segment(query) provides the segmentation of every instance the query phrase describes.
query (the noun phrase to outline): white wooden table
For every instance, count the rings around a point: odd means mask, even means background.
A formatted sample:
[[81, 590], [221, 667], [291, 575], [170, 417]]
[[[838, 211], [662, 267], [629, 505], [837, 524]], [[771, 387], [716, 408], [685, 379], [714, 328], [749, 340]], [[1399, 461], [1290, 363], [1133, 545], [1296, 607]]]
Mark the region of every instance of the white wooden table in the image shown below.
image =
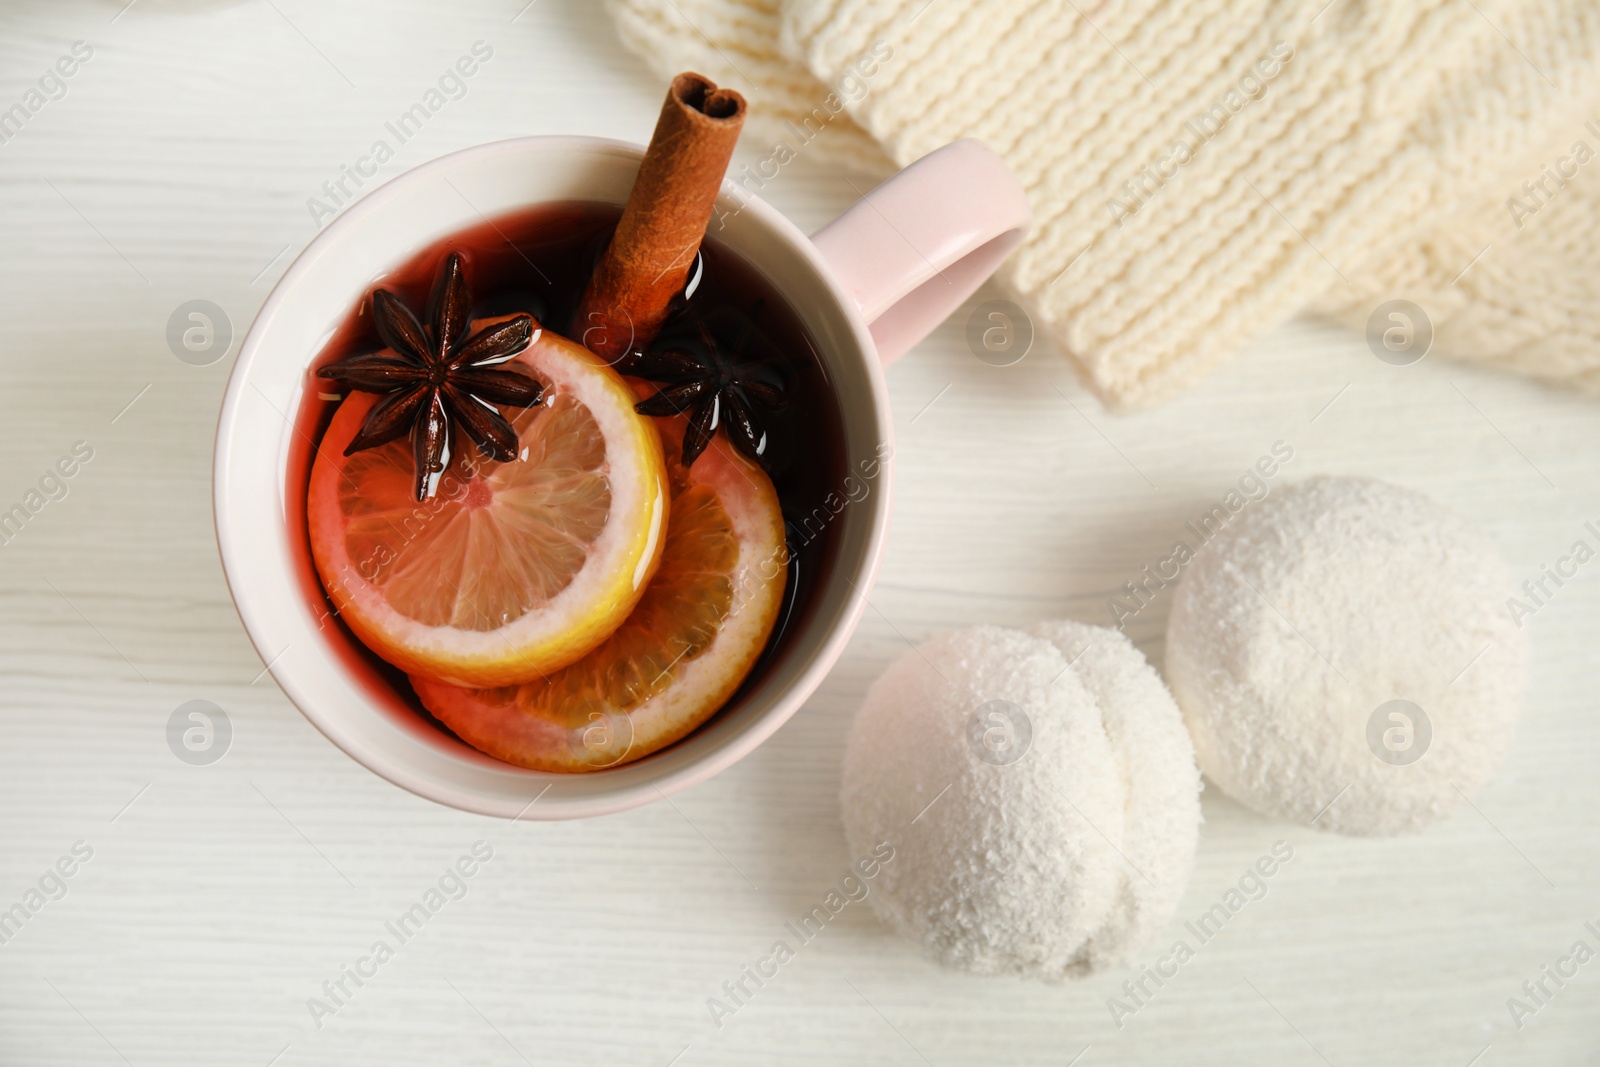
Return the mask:
[[[1519, 1032], [1505, 1002], [1600, 920], [1600, 718], [1596, 706], [1600, 570], [1586, 570], [1531, 622], [1537, 650], [1528, 710], [1509, 765], [1475, 804], [1419, 837], [1347, 840], [1263, 819], [1209, 791], [1198, 868], [1178, 919], [1201, 913], [1279, 838], [1295, 845], [1294, 863], [1121, 1031], [1105, 1008], [1128, 972], [1056, 987], [943, 973], [854, 906], [719, 1030], [705, 1004], [833, 885], [847, 863], [836, 798], [843, 737], [866, 686], [912, 640], [946, 627], [1063, 617], [1108, 622], [1107, 599], [1279, 438], [1296, 448], [1287, 473], [1361, 472], [1424, 489], [1490, 528], [1519, 575], [1534, 576], [1600, 515], [1600, 411], [1594, 402], [1433, 360], [1401, 369], [1378, 362], [1358, 337], [1302, 323], [1280, 330], [1179, 401], [1135, 418], [1107, 415], [1044, 345], [1012, 368], [987, 367], [966, 349], [960, 315], [889, 374], [898, 423], [898, 511], [883, 578], [844, 662], [799, 715], [742, 765], [668, 803], [592, 822], [510, 825], [443, 809], [386, 784], [328, 745], [265, 676], [228, 599], [213, 540], [208, 477], [213, 420], [237, 340], [282, 269], [316, 231], [307, 203], [480, 39], [494, 56], [379, 172], [384, 177], [473, 142], [542, 131], [647, 138], [662, 88], [618, 48], [595, 5], [578, 0], [180, 3], [176, 0], [11, 1], [0, 8], [0, 110], [19, 100], [80, 39], [94, 52], [1, 148], [0, 510], [54, 492], [0, 552], [0, 909], [38, 900], [37, 913], [0, 950], [0, 1064], [671, 1064], [1562, 1064], [1600, 1061], [1600, 962], [1589, 963]], [[306, 1005], [479, 840], [494, 856], [447, 907], [317, 1027]], [[234, 731], [227, 757], [207, 767], [180, 763], [165, 740], [173, 709], [198, 698], [226, 708]], [[768, 190], [802, 227], [817, 227], [855, 196], [842, 176], [799, 159]], [[168, 349], [167, 318], [193, 298], [225, 308], [236, 342], [219, 363], [194, 367]], [[1158, 664], [1168, 593], [1131, 628]], [[60, 484], [46, 476], [81, 440], [94, 456]], [[93, 855], [59, 883], [46, 873], [77, 844]]]

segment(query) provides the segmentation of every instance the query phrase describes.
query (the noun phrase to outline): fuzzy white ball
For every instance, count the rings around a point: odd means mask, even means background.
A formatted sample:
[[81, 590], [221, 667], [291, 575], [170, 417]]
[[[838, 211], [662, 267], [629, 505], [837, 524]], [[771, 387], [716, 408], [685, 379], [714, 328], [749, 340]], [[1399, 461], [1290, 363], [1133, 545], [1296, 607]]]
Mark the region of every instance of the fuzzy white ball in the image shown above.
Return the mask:
[[1524, 685], [1527, 644], [1506, 608], [1513, 584], [1490, 539], [1454, 514], [1415, 491], [1368, 479], [1323, 477], [1298, 484], [1250, 507], [1197, 554], [1175, 594], [1167, 635], [1166, 674], [1188, 722], [1202, 771], [1226, 793], [1256, 810], [1326, 829], [1355, 834], [1391, 834], [1422, 827], [1486, 785], [1510, 745]]
[[937, 636], [901, 658], [873, 685], [849, 737], [840, 796], [851, 855], [864, 856], [885, 841], [894, 846], [894, 859], [882, 867], [869, 898], [879, 916], [942, 964], [982, 974], [1008, 973], [1056, 981], [1128, 961], [1171, 917], [1192, 869], [1200, 821], [1198, 772], [1180, 712], [1154, 670], [1121, 632], [1061, 621], [1024, 632], [987, 626]]

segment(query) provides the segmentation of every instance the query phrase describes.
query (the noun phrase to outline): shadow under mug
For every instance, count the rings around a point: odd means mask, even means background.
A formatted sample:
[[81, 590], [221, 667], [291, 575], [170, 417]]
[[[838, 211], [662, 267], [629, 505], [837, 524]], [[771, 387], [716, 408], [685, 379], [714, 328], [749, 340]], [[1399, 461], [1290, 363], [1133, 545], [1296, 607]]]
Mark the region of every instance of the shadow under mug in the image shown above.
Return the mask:
[[643, 148], [599, 138], [552, 136], [509, 140], [466, 149], [406, 172], [354, 203], [316, 237], [279, 280], [244, 339], [223, 400], [215, 446], [213, 490], [217, 535], [229, 587], [250, 638], [282, 689], [322, 733], [367, 768], [420, 796], [461, 809], [504, 818], [555, 819], [600, 815], [638, 806], [705, 780], [749, 753], [796, 712], [839, 658], [865, 606], [887, 533], [892, 460], [890, 413], [882, 367], [924, 337], [983, 282], [1022, 238], [1031, 218], [1025, 194], [999, 157], [977, 141], [960, 141], [930, 154], [885, 182], [810, 239], [764, 201], [725, 181], [711, 229], [718, 240], [755, 267], [791, 303], [816, 343], [841, 411], [847, 462], [883, 457], [871, 492], [838, 513], [835, 556], [809, 611], [786, 631], [778, 652], [736, 701], [684, 740], [639, 761], [581, 775], [550, 774], [523, 769], [484, 755], [440, 729], [414, 710], [372, 666], [304, 584], [309, 554], [292, 494], [304, 492], [290, 472], [291, 457], [308, 446], [302, 427], [308, 368], [340, 323], [386, 273], [432, 242], [508, 213], [555, 200], [627, 201]]

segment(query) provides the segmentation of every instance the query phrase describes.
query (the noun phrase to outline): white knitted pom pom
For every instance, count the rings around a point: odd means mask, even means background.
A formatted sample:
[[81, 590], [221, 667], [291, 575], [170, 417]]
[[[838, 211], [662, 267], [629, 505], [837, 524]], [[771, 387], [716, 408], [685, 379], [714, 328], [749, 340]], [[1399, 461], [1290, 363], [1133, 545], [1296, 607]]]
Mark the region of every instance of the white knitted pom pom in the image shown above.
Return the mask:
[[1522, 697], [1527, 652], [1523, 636], [1506, 608], [1512, 581], [1488, 538], [1439, 505], [1412, 490], [1359, 478], [1315, 478], [1257, 503], [1229, 524], [1196, 555], [1175, 596], [1167, 634], [1166, 671], [1190, 729], [1201, 768], [1225, 793], [1260, 811], [1347, 834], [1391, 834], [1423, 827], [1486, 784], [1509, 746]]
[[882, 865], [869, 898], [879, 916], [943, 964], [982, 974], [1008, 973], [1056, 981], [1128, 961], [1171, 917], [1192, 869], [1200, 819], [1199, 776], [1181, 714], [1153, 669], [1122, 633], [1064, 621], [1040, 625], [1030, 633], [991, 627], [941, 634], [901, 658], [873, 685], [850, 733], [840, 797], [851, 855], [864, 856], [885, 841], [894, 847], [894, 859]]

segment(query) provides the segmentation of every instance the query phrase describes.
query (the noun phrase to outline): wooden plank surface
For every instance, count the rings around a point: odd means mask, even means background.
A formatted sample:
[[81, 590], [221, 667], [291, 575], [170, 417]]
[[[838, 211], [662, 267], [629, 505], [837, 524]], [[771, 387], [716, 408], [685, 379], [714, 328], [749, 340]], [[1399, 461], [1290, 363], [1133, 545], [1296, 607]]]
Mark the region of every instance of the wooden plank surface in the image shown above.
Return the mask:
[[[1201, 913], [1279, 838], [1296, 852], [1270, 889], [1120, 1030], [1105, 1007], [1129, 972], [1056, 987], [941, 972], [854, 905], [720, 1029], [705, 1005], [833, 886], [847, 862], [836, 798], [844, 733], [869, 681], [912, 641], [947, 627], [1068, 617], [1105, 624], [1108, 598], [1279, 439], [1296, 449], [1284, 477], [1361, 472], [1421, 488], [1489, 528], [1519, 575], [1535, 576], [1600, 515], [1600, 423], [1594, 402], [1430, 359], [1407, 369], [1379, 363], [1359, 337], [1305, 322], [1281, 328], [1176, 403], [1126, 418], [1104, 412], [1044, 343], [1012, 368], [987, 367], [966, 348], [963, 311], [889, 375], [899, 432], [897, 515], [882, 580], [846, 657], [801, 714], [744, 763], [670, 803], [580, 824], [509, 825], [436, 807], [386, 784], [331, 748], [276, 689], [237, 623], [218, 564], [209, 511], [210, 441], [230, 358], [199, 368], [173, 357], [166, 320], [184, 300], [211, 299], [227, 311], [236, 339], [314, 225], [307, 202], [480, 39], [494, 56], [381, 172], [384, 178], [462, 145], [541, 131], [647, 138], [662, 90], [616, 45], [596, 5], [578, 0], [356, 3], [22, 0], [0, 7], [0, 110], [19, 100], [80, 39], [94, 52], [1, 150], [0, 511], [22, 500], [79, 441], [94, 453], [0, 553], [0, 910], [21, 901], [78, 841], [93, 855], [0, 951], [0, 1064], [470, 1064], [1483, 1064], [1600, 1063], [1600, 963], [1590, 963], [1519, 1031], [1505, 1004], [1600, 919], [1596, 572], [1585, 571], [1531, 621], [1536, 651], [1528, 709], [1509, 763], [1477, 803], [1420, 836], [1380, 841], [1337, 838], [1259, 817], [1208, 790], [1199, 864], [1178, 918]], [[331, 1017], [314, 1020], [306, 1005], [479, 840], [493, 859]], [[180, 764], [164, 740], [168, 715], [192, 698], [225, 707], [235, 732], [227, 758], [207, 768]], [[804, 228], [816, 228], [854, 199], [845, 177], [802, 156], [767, 191]], [[1130, 627], [1159, 665], [1169, 592]]]

